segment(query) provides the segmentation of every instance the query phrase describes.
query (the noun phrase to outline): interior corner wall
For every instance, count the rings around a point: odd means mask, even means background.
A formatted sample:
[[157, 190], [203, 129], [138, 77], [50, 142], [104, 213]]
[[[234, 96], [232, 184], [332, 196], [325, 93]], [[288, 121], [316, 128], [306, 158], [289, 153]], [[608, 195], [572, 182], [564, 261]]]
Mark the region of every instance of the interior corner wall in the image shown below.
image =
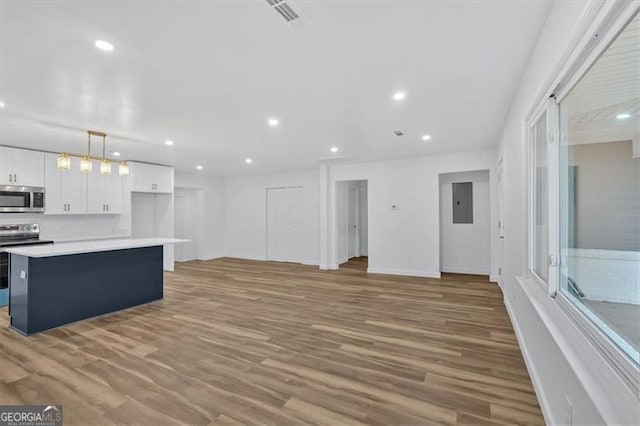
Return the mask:
[[[444, 272], [487, 275], [491, 274], [491, 228], [490, 177], [489, 170], [474, 171], [440, 174], [440, 224], [441, 228], [440, 241], [441, 256], [440, 271]], [[453, 193], [452, 184], [458, 182], [472, 182], [472, 202], [473, 210], [472, 223], [453, 223]]]
[[225, 255], [231, 257], [260, 260], [266, 260], [267, 223], [266, 212], [266, 193], [268, 188], [294, 187], [299, 186], [303, 188], [303, 236], [302, 263], [315, 265], [319, 265], [319, 248], [320, 174], [319, 170], [284, 173], [242, 176], [225, 178]]
[[220, 177], [181, 173], [175, 172], [175, 187], [197, 189], [202, 190], [202, 202], [204, 213], [202, 228], [203, 232], [198, 250], [199, 255], [202, 260], [206, 260], [223, 257], [225, 252], [224, 240], [225, 236], [225, 183], [224, 179]]
[[[492, 186], [494, 188], [496, 163], [494, 150], [483, 150], [456, 154], [367, 163], [360, 163], [330, 166], [329, 180], [328, 231], [330, 244], [337, 245], [337, 223], [335, 215], [336, 192], [340, 181], [351, 180], [367, 180], [368, 214], [368, 251], [370, 272], [415, 276], [440, 277], [439, 174], [444, 173], [489, 169]], [[337, 267], [337, 252], [329, 247], [328, 260], [329, 269]], [[492, 226], [491, 241], [492, 254], [497, 246], [497, 228]], [[491, 221], [495, 223], [495, 209], [491, 208]], [[497, 269], [492, 261], [492, 276]], [[392, 209], [392, 205], [396, 205], [398, 209]]]
[[[609, 422], [619, 423], [620, 413], [634, 411], [625, 401], [635, 400], [632, 395], [626, 399], [617, 397], [625, 394], [625, 387], [599, 353], [558, 305], [558, 298], [551, 298], [541, 286], [516, 278], [526, 274], [527, 238], [526, 120], [540, 91], [559, 65], [577, 32], [583, 16], [596, 2], [575, 1], [554, 3], [518, 88], [500, 136], [495, 163], [502, 159], [504, 181], [504, 257], [502, 263], [502, 285], [506, 305], [517, 333], [521, 348], [546, 420], [547, 424], [566, 424], [565, 398], [572, 402], [572, 424], [605, 424]], [[596, 374], [610, 378], [608, 385], [616, 381], [616, 386], [603, 386]]]

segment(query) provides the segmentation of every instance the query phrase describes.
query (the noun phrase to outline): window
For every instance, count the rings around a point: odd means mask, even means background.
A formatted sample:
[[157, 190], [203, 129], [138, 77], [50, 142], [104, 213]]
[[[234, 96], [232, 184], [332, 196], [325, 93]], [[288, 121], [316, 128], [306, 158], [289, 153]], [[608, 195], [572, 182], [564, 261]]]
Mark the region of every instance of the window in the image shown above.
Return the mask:
[[547, 111], [545, 110], [532, 126], [530, 131], [531, 179], [531, 204], [532, 210], [530, 240], [530, 270], [536, 278], [546, 284], [548, 280], [548, 260], [549, 250], [548, 237], [549, 233], [548, 222], [548, 165], [547, 138], [548, 133], [547, 118]]
[[[561, 259], [558, 279], [560, 293], [616, 346], [634, 362], [639, 364], [640, 336], [640, 157], [637, 147], [640, 135], [640, 46], [637, 39], [640, 32], [640, 17], [636, 16], [560, 102], [560, 126], [562, 130], [559, 149], [559, 252]], [[536, 209], [536, 227], [538, 222]]]

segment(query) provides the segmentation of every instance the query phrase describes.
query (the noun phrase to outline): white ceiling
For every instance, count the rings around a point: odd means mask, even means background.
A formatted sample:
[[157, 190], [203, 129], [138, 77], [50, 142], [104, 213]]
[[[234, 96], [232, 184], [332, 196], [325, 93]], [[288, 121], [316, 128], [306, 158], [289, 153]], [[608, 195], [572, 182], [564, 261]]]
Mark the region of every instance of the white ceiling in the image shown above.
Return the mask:
[[[563, 101], [568, 118], [569, 144], [575, 144], [610, 142], [631, 140], [640, 133], [640, 15], [637, 15], [624, 29], [584, 75]], [[619, 120], [617, 116], [624, 113], [631, 115], [628, 119]]]
[[[106, 131], [109, 150], [122, 152], [124, 158], [174, 165], [179, 170], [196, 172], [196, 164], [204, 165], [202, 173], [229, 175], [313, 168], [319, 159], [346, 156], [366, 161], [446, 153], [494, 147], [527, 61], [552, 1], [485, 2], [383, 1], [296, 1], [310, 23], [302, 28], [292, 28], [264, 1], [30, 2], [2, 0], [0, 20], [0, 97], [7, 107], [1, 109], [0, 143], [56, 151], [83, 152], [86, 148], [86, 129]], [[114, 52], [101, 52], [92, 44], [98, 38], [115, 44]], [[392, 94], [399, 89], [408, 93], [404, 102], [392, 101]], [[281, 120], [279, 128], [270, 128], [265, 121], [272, 116]], [[433, 136], [427, 143], [420, 139], [424, 132]], [[173, 147], [164, 146], [165, 139], [176, 141]], [[330, 154], [330, 146], [339, 146], [338, 154]], [[405, 133], [401, 138], [393, 135], [397, 128]], [[244, 164], [246, 156], [255, 159], [251, 165]]]

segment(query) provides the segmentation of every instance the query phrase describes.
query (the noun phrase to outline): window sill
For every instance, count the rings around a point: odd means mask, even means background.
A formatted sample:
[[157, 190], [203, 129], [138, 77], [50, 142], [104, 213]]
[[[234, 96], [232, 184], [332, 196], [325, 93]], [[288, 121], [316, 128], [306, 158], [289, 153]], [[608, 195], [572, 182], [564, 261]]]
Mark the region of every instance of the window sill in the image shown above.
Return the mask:
[[[638, 401], [637, 397], [640, 380], [640, 369], [630, 360], [626, 359], [628, 366], [619, 365], [618, 360], [611, 356], [613, 345], [603, 335], [598, 339], [598, 330], [589, 322], [583, 325], [576, 314], [581, 315], [563, 295], [553, 298], [549, 297], [545, 289], [532, 278], [518, 277], [517, 281], [574, 372], [603, 418], [609, 424], [635, 424], [638, 420]], [[609, 345], [608, 350], [602, 347]]]

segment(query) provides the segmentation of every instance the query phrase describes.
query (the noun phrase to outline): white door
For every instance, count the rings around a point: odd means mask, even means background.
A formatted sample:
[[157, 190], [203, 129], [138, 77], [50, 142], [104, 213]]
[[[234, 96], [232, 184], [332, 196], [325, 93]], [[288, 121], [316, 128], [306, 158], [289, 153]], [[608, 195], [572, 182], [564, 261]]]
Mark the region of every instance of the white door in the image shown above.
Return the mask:
[[358, 209], [359, 199], [359, 190], [357, 187], [349, 186], [347, 194], [347, 249], [348, 259], [359, 256], [359, 242], [358, 217], [359, 213]]
[[267, 260], [293, 262], [299, 262], [301, 259], [303, 228], [302, 191], [302, 187], [294, 187], [290, 188], [273, 188], [267, 189]]

